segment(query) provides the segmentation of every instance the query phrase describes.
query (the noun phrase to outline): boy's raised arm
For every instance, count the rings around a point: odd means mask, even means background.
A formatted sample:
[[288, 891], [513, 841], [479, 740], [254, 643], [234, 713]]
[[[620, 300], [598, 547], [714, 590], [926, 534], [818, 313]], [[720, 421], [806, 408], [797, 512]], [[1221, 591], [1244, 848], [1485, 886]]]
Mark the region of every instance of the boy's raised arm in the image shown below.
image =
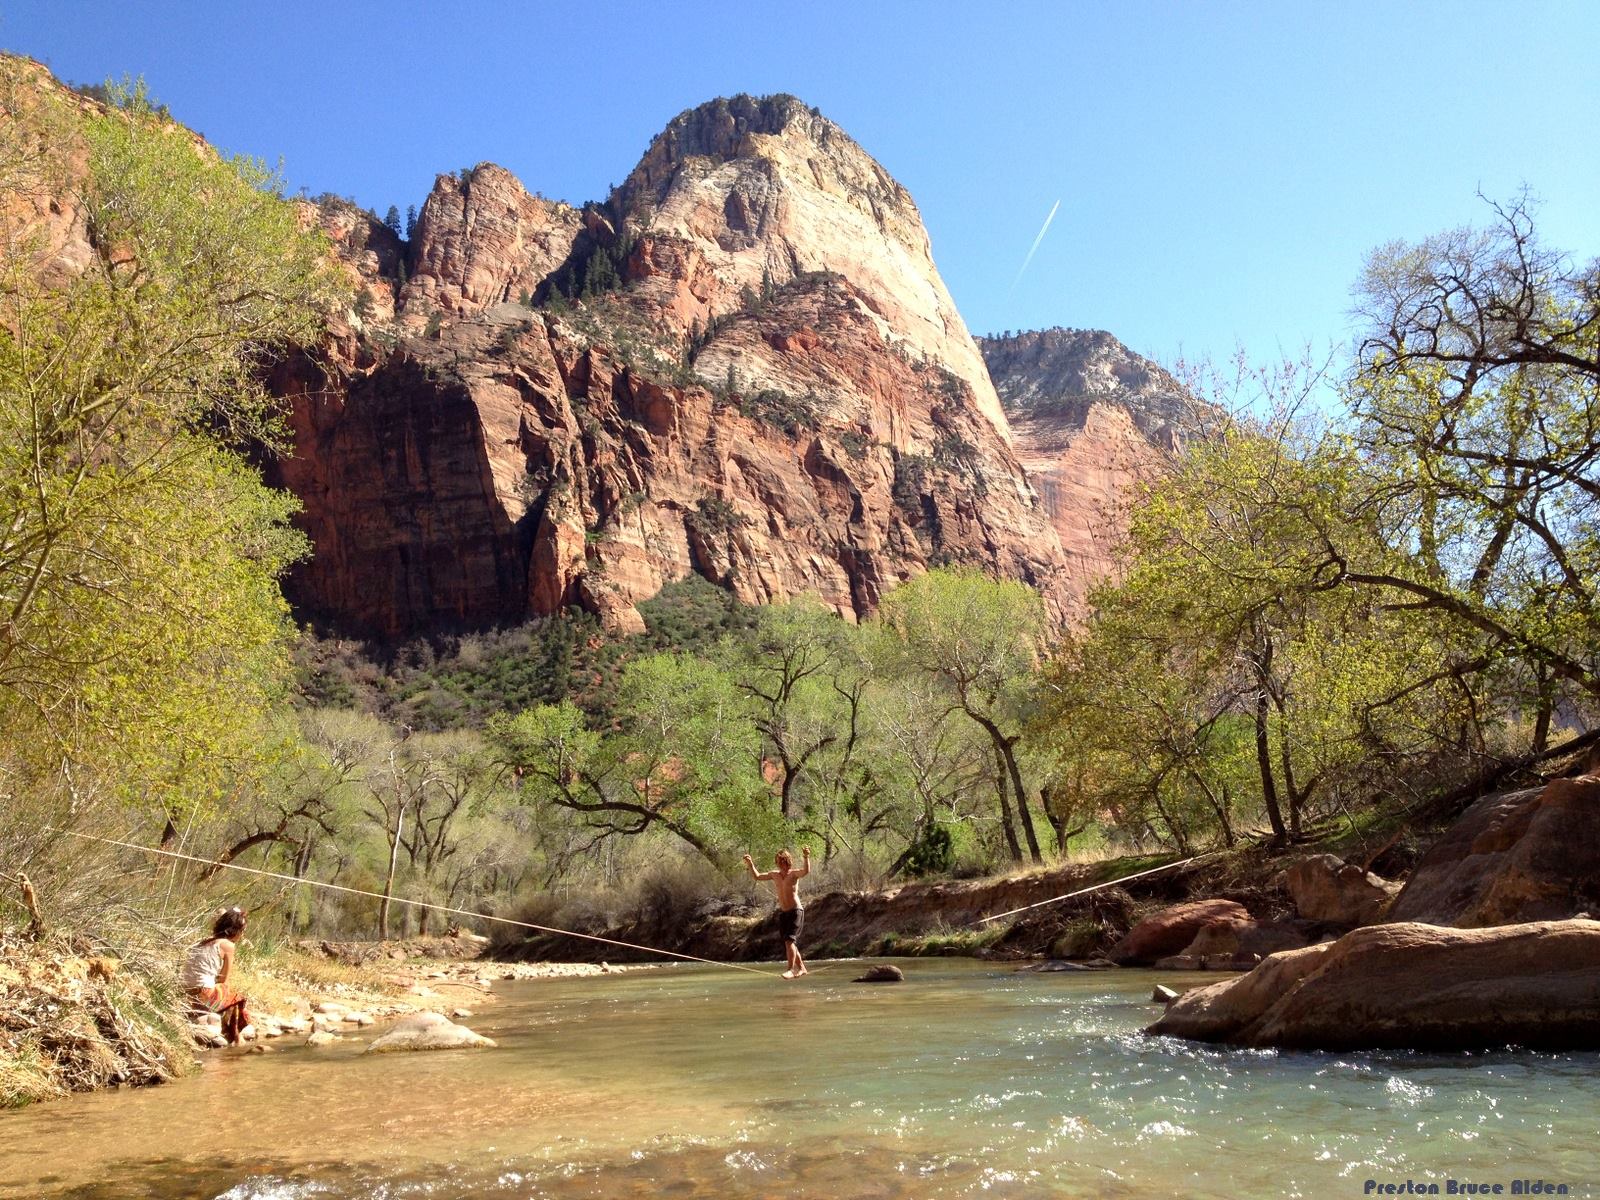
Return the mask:
[[801, 868], [795, 873], [796, 877], [803, 877], [809, 874], [811, 864], [809, 847], [802, 847], [803, 864]]
[[757, 873], [753, 860], [750, 854], [747, 853], [743, 855], [743, 861], [753, 879], [757, 881], [769, 880], [774, 877], [774, 872], [769, 872]]

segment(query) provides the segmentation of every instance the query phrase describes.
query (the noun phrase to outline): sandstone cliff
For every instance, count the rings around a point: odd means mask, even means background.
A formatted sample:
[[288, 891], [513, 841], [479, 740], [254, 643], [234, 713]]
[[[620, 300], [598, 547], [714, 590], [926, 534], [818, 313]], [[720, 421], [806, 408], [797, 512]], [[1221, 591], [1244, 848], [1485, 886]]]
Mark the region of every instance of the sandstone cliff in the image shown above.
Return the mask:
[[318, 215], [368, 298], [321, 350], [281, 366], [272, 383], [291, 403], [295, 453], [270, 469], [301, 498], [315, 553], [290, 582], [302, 608], [381, 635], [542, 614], [577, 602], [623, 630], [641, 626], [634, 604], [695, 571], [755, 603], [812, 593], [852, 620], [870, 613], [885, 590], [935, 564], [966, 561], [1037, 585], [1062, 619], [1073, 605], [1058, 538], [1029, 486], [988, 373], [933, 265], [926, 233], [908, 194], [838, 128], [791, 97], [706, 104], [675, 119], [608, 202], [577, 209], [536, 198], [498, 166], [439, 178], [401, 259], [392, 263], [381, 233], [350, 228], [362, 214], [325, 205]]
[[1072, 616], [1081, 612], [1086, 591], [1112, 569], [1117, 545], [1126, 528], [1126, 506], [1140, 484], [1155, 479], [1186, 437], [1198, 432], [1215, 416], [1164, 369], [1134, 353], [1105, 331], [1056, 329], [979, 339], [979, 345], [1010, 422], [1013, 445], [1063, 548], [1064, 592]]
[[[851, 620], [872, 613], [885, 590], [937, 564], [967, 563], [1038, 586], [1057, 621], [1079, 615], [1086, 586], [1107, 568], [1108, 527], [1100, 514], [1129, 483], [1156, 469], [1179, 421], [1157, 421], [1170, 381], [1126, 352], [1109, 370], [1119, 386], [1060, 388], [1052, 355], [1063, 334], [1028, 335], [996, 358], [1000, 393], [938, 274], [918, 211], [903, 187], [837, 126], [790, 96], [708, 102], [675, 118], [606, 201], [575, 207], [540, 197], [493, 163], [436, 179], [409, 243], [348, 202], [303, 203], [303, 220], [320, 224], [351, 283], [352, 308], [333, 317], [326, 341], [274, 365], [268, 383], [285, 400], [293, 453], [265, 465], [270, 479], [296, 493], [315, 554], [287, 582], [297, 606], [347, 629], [384, 636], [526, 618], [580, 603], [620, 630], [640, 627], [636, 604], [670, 581], [698, 572], [756, 603], [812, 593]], [[34, 268], [44, 277], [71, 275], [91, 251], [66, 187], [59, 195], [8, 193], [6, 218], [43, 231]], [[17, 129], [31, 89], [60, 88], [43, 67], [17, 59], [19, 80], [4, 109]], [[1001, 396], [1015, 409], [1016, 439]]]

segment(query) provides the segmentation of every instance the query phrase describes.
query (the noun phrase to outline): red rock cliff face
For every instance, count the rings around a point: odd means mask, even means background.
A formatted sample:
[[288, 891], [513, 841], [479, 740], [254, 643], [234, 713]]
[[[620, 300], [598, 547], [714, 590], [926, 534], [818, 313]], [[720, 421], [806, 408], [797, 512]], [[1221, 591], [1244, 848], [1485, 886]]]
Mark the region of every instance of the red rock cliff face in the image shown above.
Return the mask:
[[[1036, 585], [1058, 621], [1078, 614], [1086, 585], [1109, 566], [1110, 525], [1100, 515], [1130, 482], [1156, 469], [1180, 422], [1165, 419], [1170, 381], [1104, 335], [1037, 334], [985, 345], [1000, 393], [938, 275], [919, 215], [907, 192], [841, 130], [791, 97], [734, 97], [676, 117], [606, 203], [576, 208], [539, 198], [492, 164], [437, 180], [409, 245], [362, 211], [340, 201], [304, 205], [303, 220], [320, 224], [352, 284], [353, 308], [334, 317], [325, 344], [277, 364], [269, 383], [288, 403], [293, 453], [266, 465], [269, 478], [298, 495], [315, 553], [288, 581], [301, 610], [386, 638], [447, 626], [515, 620], [581, 603], [620, 630], [642, 626], [635, 606], [669, 581], [699, 572], [755, 603], [813, 593], [849, 619], [871, 614], [887, 590], [937, 564], [967, 563]], [[11, 197], [0, 226], [43, 230], [32, 267], [43, 279], [71, 277], [93, 251], [67, 189]], [[59, 87], [39, 64], [19, 63], [27, 86]], [[81, 151], [56, 146], [70, 174]]]
[[[757, 603], [812, 593], [852, 620], [871, 613], [886, 590], [936, 564], [966, 562], [1038, 585], [1059, 618], [1072, 604], [1059, 537], [1029, 484], [983, 362], [936, 273], [919, 217], [904, 190], [842, 132], [792, 99], [717, 101], [676, 119], [609, 203], [580, 211], [533, 198], [502, 170], [482, 165], [464, 179], [442, 176], [424, 208], [404, 285], [345, 214], [322, 213], [343, 259], [377, 299], [319, 354], [282, 367], [273, 384], [293, 405], [294, 454], [271, 469], [301, 499], [315, 554], [290, 581], [302, 608], [380, 635], [543, 614], [577, 602], [622, 630], [642, 627], [635, 606], [667, 582], [697, 571]], [[592, 277], [597, 254], [616, 268], [600, 292], [530, 310], [517, 297], [552, 298], [557, 281]]]
[[1114, 569], [1117, 550], [1127, 526], [1127, 506], [1141, 484], [1155, 480], [1186, 437], [1200, 431], [1215, 416], [1161, 367], [1137, 355], [1104, 331], [1052, 329], [978, 341], [1008, 417], [1017, 456], [1033, 484], [1063, 549], [1063, 582], [1069, 616], [1081, 615], [1088, 590]]

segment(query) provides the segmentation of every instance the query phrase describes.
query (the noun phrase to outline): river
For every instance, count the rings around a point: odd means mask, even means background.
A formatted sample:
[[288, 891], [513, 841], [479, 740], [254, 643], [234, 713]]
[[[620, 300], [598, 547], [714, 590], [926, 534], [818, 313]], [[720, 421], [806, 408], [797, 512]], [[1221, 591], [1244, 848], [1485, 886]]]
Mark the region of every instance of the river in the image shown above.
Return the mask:
[[1600, 1054], [1296, 1054], [1215, 1049], [1141, 1036], [1152, 984], [1196, 982], [1142, 971], [1017, 974], [1008, 966], [957, 960], [909, 960], [904, 985], [851, 985], [857, 963], [828, 964], [794, 984], [704, 967], [502, 985], [503, 1000], [464, 1022], [501, 1042], [498, 1050], [360, 1057], [366, 1037], [315, 1050], [281, 1043], [267, 1056], [215, 1052], [198, 1075], [161, 1088], [81, 1097], [0, 1116], [0, 1195], [98, 1200], [326, 1200], [439, 1198], [718, 1197], [1362, 1197], [1367, 1183], [1510, 1183], [1523, 1178], [1566, 1184], [1573, 1196], [1600, 1194]]

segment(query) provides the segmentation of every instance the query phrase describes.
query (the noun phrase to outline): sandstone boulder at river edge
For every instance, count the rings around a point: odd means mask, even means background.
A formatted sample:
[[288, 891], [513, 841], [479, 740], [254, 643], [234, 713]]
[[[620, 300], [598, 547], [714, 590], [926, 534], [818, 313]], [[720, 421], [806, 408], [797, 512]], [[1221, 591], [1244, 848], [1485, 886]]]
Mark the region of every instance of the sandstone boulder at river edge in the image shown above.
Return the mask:
[[1346, 927], [1366, 925], [1379, 921], [1403, 885], [1386, 880], [1354, 864], [1349, 864], [1331, 854], [1321, 854], [1303, 860], [1282, 872], [1283, 886], [1290, 896], [1300, 917]]
[[1110, 960], [1120, 965], [1147, 965], [1160, 959], [1181, 954], [1206, 927], [1217, 924], [1243, 924], [1251, 922], [1250, 914], [1240, 903], [1223, 899], [1206, 899], [1172, 905], [1140, 920], [1108, 953]]
[[1450, 926], [1473, 927], [1572, 917], [1584, 913], [1600, 915], [1600, 778], [1588, 776], [1555, 780], [1541, 788], [1489, 795], [1477, 801], [1423, 857], [1387, 914], [1391, 921], [1419, 921]]
[[1247, 975], [1182, 994], [1146, 1032], [1243, 1046], [1333, 1050], [1396, 1048], [1467, 1050], [1516, 1044], [1543, 1049], [1600, 1050], [1600, 921], [1579, 919], [1464, 930], [1412, 923], [1374, 925], [1355, 930], [1337, 941], [1272, 955]]

